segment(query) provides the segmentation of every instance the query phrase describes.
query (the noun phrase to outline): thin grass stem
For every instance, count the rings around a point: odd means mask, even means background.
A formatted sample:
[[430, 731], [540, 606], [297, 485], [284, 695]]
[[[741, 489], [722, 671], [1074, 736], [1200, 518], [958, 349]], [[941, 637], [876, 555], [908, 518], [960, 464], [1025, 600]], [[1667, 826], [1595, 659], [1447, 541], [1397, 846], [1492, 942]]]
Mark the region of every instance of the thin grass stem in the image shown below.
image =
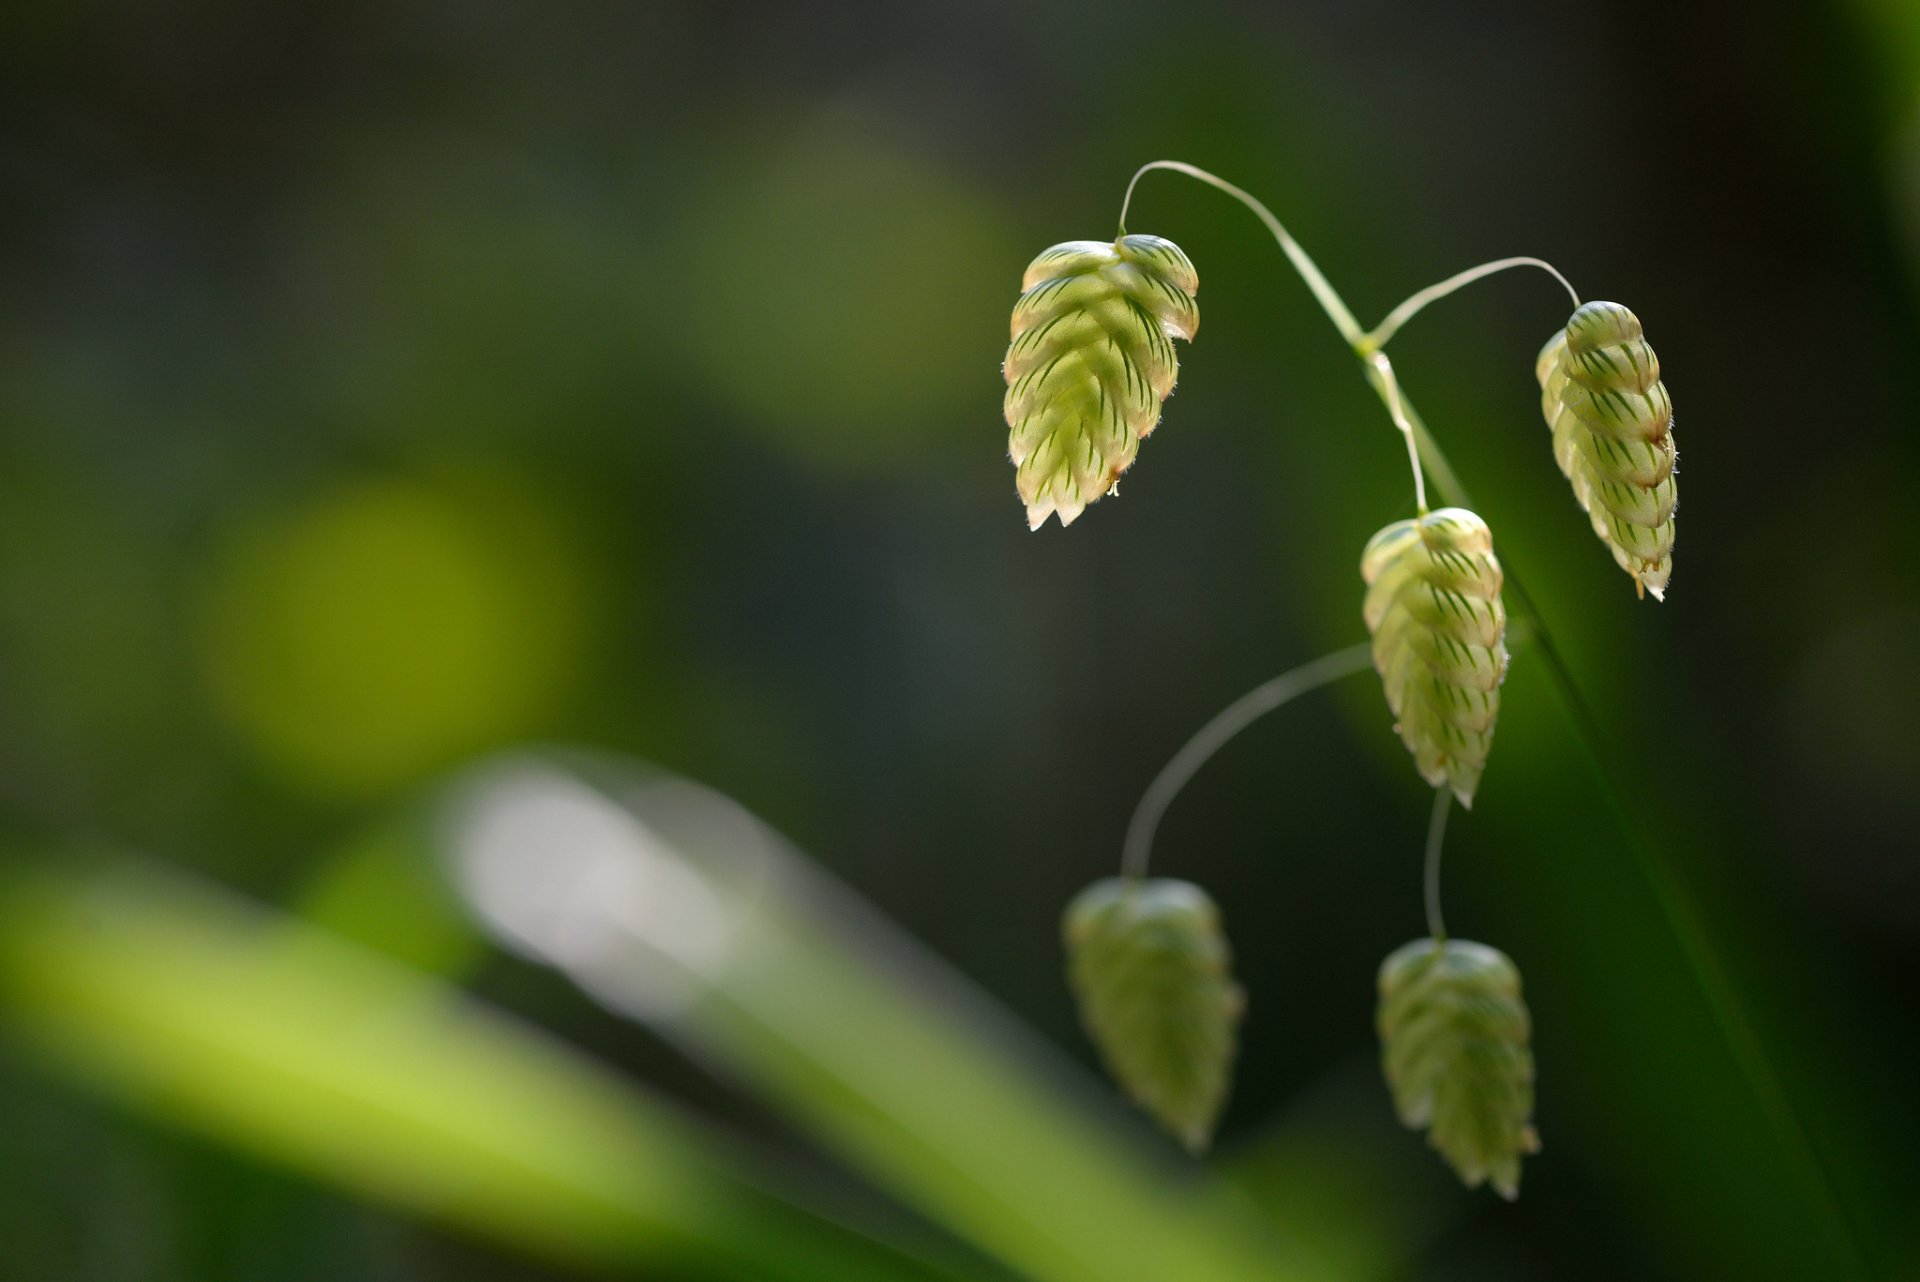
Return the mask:
[[1424, 901], [1429, 936], [1437, 943], [1444, 943], [1447, 937], [1441, 905], [1440, 874], [1445, 832], [1452, 799], [1452, 789], [1443, 785], [1435, 789], [1436, 795], [1430, 818], [1425, 849], [1424, 874]]
[[1248, 725], [1298, 697], [1369, 666], [1371, 659], [1371, 644], [1362, 642], [1332, 653], [1268, 680], [1233, 702], [1207, 722], [1161, 769], [1140, 799], [1131, 818], [1123, 841], [1122, 876], [1138, 879], [1147, 875], [1153, 839], [1167, 807], [1197, 772], [1215, 753]]
[[1385, 353], [1376, 351], [1366, 361], [1373, 371], [1390, 417], [1404, 437], [1415, 488], [1415, 497], [1418, 514], [1424, 516], [1429, 512], [1423, 467], [1418, 446], [1412, 426], [1406, 414], [1395, 372]]
[[1274, 237], [1347, 344], [1357, 349], [1365, 336], [1356, 318], [1313, 261], [1266, 205], [1241, 188], [1207, 171], [1181, 161], [1159, 160], [1144, 164], [1129, 181], [1119, 220], [1120, 235], [1125, 236], [1125, 222], [1135, 186], [1146, 173], [1157, 170], [1178, 172], [1215, 187], [1242, 203], [1258, 217]]
[[1576, 311], [1581, 305], [1581, 297], [1565, 276], [1544, 259], [1520, 256], [1496, 260], [1470, 268], [1415, 293], [1398, 305], [1373, 329], [1364, 336], [1363, 345], [1374, 350], [1383, 348], [1405, 323], [1431, 303], [1447, 296], [1461, 288], [1493, 274], [1518, 267], [1535, 267], [1551, 275], [1564, 287]]

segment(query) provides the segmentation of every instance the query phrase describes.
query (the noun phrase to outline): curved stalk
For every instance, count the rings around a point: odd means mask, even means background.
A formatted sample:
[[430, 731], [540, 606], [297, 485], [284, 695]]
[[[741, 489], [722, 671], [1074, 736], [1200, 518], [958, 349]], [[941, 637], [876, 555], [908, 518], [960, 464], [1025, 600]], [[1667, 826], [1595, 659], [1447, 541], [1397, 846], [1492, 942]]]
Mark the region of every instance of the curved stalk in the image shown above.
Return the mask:
[[1198, 771], [1228, 741], [1260, 717], [1303, 695], [1371, 665], [1371, 644], [1363, 642], [1332, 653], [1280, 675], [1251, 690], [1214, 716], [1168, 761], [1147, 788], [1130, 819], [1123, 845], [1122, 875], [1133, 879], [1146, 876], [1152, 843], [1160, 821], [1171, 802]]
[[1367, 363], [1391, 418], [1404, 437], [1415, 485], [1416, 508], [1420, 516], [1425, 516], [1429, 511], [1420, 452], [1413, 427], [1407, 415], [1393, 367], [1384, 352], [1375, 351], [1367, 359]]
[[1373, 351], [1384, 347], [1405, 323], [1431, 303], [1485, 277], [1513, 268], [1527, 266], [1539, 268], [1549, 274], [1565, 288], [1576, 310], [1581, 306], [1580, 296], [1565, 276], [1544, 259], [1520, 256], [1491, 261], [1466, 270], [1417, 292], [1398, 305], [1372, 330], [1362, 337], [1362, 344]]
[[1345, 341], [1357, 350], [1366, 337], [1355, 317], [1303, 248], [1297, 243], [1267, 206], [1241, 188], [1207, 171], [1181, 161], [1157, 160], [1143, 165], [1133, 176], [1127, 188], [1119, 219], [1119, 233], [1125, 236], [1125, 220], [1135, 186], [1146, 173], [1157, 169], [1181, 173], [1219, 189], [1240, 202], [1259, 218], [1276, 240]]
[[1160, 160], [1141, 165], [1129, 181], [1120, 211], [1119, 234], [1124, 238], [1126, 218], [1137, 183], [1146, 173], [1161, 169], [1180, 173], [1217, 188], [1243, 204], [1266, 226], [1345, 342], [1359, 356], [1394, 421], [1406, 439], [1419, 512], [1426, 513], [1425, 482], [1413, 429], [1399, 412], [1397, 386], [1392, 367], [1383, 354], [1374, 351], [1354, 315], [1312, 259], [1265, 204], [1240, 187], [1198, 167], [1180, 161]]
[[1424, 879], [1424, 901], [1429, 935], [1437, 943], [1444, 943], [1447, 937], [1441, 907], [1440, 882], [1441, 859], [1445, 832], [1452, 796], [1451, 789], [1443, 786], [1436, 789], [1435, 803], [1431, 812], [1425, 850]]

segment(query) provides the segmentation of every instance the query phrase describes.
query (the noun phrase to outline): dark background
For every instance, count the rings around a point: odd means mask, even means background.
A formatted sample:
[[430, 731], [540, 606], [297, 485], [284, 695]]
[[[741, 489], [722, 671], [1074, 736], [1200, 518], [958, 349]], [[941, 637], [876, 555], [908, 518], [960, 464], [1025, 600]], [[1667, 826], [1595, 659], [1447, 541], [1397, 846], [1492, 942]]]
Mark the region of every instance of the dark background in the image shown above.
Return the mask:
[[[513, 743], [561, 739], [632, 753], [734, 795], [1074, 1056], [1092, 1062], [1059, 973], [1058, 910], [1114, 862], [1130, 807], [1157, 767], [1209, 714], [1266, 676], [1361, 637], [1357, 554], [1371, 531], [1411, 510], [1400, 444], [1327, 323], [1255, 219], [1216, 193], [1169, 173], [1144, 179], [1128, 225], [1177, 240], [1199, 267], [1203, 325], [1161, 426], [1122, 488], [1070, 528], [1024, 529], [998, 409], [1007, 314], [1027, 259], [1056, 240], [1107, 235], [1133, 168], [1163, 155], [1210, 167], [1271, 203], [1367, 323], [1415, 288], [1483, 259], [1533, 253], [1642, 316], [1676, 402], [1685, 502], [1669, 599], [1637, 604], [1555, 472], [1530, 369], [1566, 302], [1544, 276], [1507, 273], [1436, 306], [1393, 344], [1402, 380], [1466, 479], [1594, 707], [1633, 840], [1598, 785], [1535, 649], [1519, 646], [1481, 799], [1449, 837], [1449, 923], [1519, 961], [1535, 1016], [1544, 1148], [1515, 1207], [1457, 1189], [1416, 1137], [1393, 1132], [1372, 1062], [1371, 981], [1379, 958], [1419, 932], [1418, 857], [1427, 800], [1368, 677], [1260, 723], [1193, 783], [1161, 828], [1156, 869], [1204, 883], [1222, 904], [1252, 1005], [1218, 1161], [1259, 1197], [1264, 1146], [1301, 1119], [1384, 1146], [1415, 1225], [1377, 1276], [1416, 1278], [1845, 1278], [1844, 1237], [1876, 1276], [1913, 1277], [1920, 904], [1913, 433], [1920, 220], [1920, 17], [1905, 4], [1582, 6], [1384, 3], [1024, 5], [175, 4], [15, 4], [0, 19], [0, 805], [19, 846], [124, 848], [297, 912], [352, 835], [467, 759]], [[560, 1267], [435, 1228], [109, 1104], [6, 1047], [0, 1272], [33, 1279], [560, 1277]], [[664, 1046], [515, 963], [493, 962], [471, 987], [804, 1162], [807, 1144]], [[1700, 975], [1722, 975], [1790, 1109], [1772, 1105]]]

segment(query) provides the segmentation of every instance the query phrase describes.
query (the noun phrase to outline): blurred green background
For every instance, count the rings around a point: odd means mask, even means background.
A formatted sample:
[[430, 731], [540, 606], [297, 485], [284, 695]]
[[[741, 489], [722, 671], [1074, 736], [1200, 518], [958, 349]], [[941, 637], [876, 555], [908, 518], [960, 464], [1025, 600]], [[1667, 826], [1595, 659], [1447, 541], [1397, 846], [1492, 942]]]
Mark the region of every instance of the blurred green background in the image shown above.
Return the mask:
[[[680, 1278], [1601, 1279], [1920, 1277], [1920, 898], [1912, 376], [1920, 347], [1920, 17], [1910, 0], [1546, 8], [1370, 2], [1021, 5], [28, 3], [0, 13], [0, 1276], [43, 1280]], [[1061, 979], [1056, 915], [1076, 889], [1113, 868], [1130, 808], [1159, 765], [1213, 711], [1265, 677], [1360, 637], [1358, 548], [1411, 504], [1400, 444], [1332, 331], [1254, 218], [1216, 193], [1166, 173], [1144, 180], [1128, 225], [1177, 240], [1198, 264], [1205, 326], [1122, 499], [1029, 535], [1005, 457], [998, 370], [1021, 268], [1048, 243], [1109, 234], [1127, 176], [1163, 155], [1210, 167], [1271, 203], [1368, 323], [1413, 289], [1485, 258], [1534, 253], [1644, 318], [1676, 399], [1686, 485], [1669, 603], [1637, 604], [1553, 469], [1530, 366], [1566, 305], [1544, 276], [1502, 275], [1425, 313], [1393, 345], [1402, 380], [1466, 479], [1599, 715], [1620, 805], [1611, 807], [1534, 649], [1517, 655], [1480, 804], [1449, 833], [1448, 922], [1517, 959], [1535, 1014], [1543, 1140], [1517, 1206], [1466, 1192], [1390, 1113], [1371, 1034], [1373, 968], [1421, 928], [1417, 863], [1427, 800], [1365, 676], [1259, 724], [1194, 781], [1161, 827], [1156, 870], [1202, 882], [1222, 904], [1251, 1001], [1236, 1089], [1215, 1156], [1190, 1164], [1099, 1081]]]

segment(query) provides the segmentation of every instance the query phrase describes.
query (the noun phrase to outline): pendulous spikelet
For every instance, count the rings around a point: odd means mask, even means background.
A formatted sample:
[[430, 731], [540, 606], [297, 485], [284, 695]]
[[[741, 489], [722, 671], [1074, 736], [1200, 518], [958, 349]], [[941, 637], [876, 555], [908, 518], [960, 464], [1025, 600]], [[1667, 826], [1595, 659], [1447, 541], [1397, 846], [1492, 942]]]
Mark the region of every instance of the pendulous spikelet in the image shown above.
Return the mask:
[[1230, 955], [1215, 905], [1200, 887], [1178, 880], [1116, 878], [1096, 882], [1073, 900], [1063, 921], [1070, 976], [1084, 1023], [1109, 1068], [1130, 1096], [1191, 1151], [1205, 1149], [1227, 1092], [1243, 995], [1230, 973]]
[[1421, 939], [1396, 950], [1383, 964], [1379, 976], [1378, 1030], [1383, 1044], [1383, 1066], [1401, 1121], [1410, 1128], [1428, 1130], [1429, 1140], [1470, 1188], [1487, 1181], [1509, 1201], [1517, 1197], [1522, 1155], [1539, 1151], [1538, 1137], [1530, 1123], [1533, 1101], [1534, 1064], [1530, 1047], [1530, 1015], [1522, 998], [1520, 975], [1509, 958], [1493, 948], [1469, 941]]
[[1009, 450], [1031, 529], [1037, 529], [1052, 514], [1065, 526], [1110, 489], [1135, 458], [1139, 441], [1152, 431], [1177, 378], [1178, 364], [1171, 339], [1193, 339], [1198, 327], [1197, 276], [1191, 262], [1173, 242], [1149, 235], [1126, 235], [1114, 242], [1071, 241], [1046, 249], [1028, 266], [1011, 321], [1012, 341], [1004, 364]]
[[1471, 806], [1491, 745], [1507, 663], [1501, 568], [1493, 553], [1491, 533], [1483, 519], [1466, 509], [1446, 508], [1386, 526], [1367, 543], [1360, 569], [1368, 587], [1362, 612], [1372, 639], [1373, 658], [1399, 733], [1424, 779], [1435, 787], [1450, 786], [1463, 805]]
[[1607, 544], [1619, 566], [1635, 579], [1636, 590], [1662, 600], [1671, 574], [1677, 488], [1672, 408], [1656, 354], [1644, 338], [1639, 319], [1622, 304], [1590, 301], [1576, 310], [1565, 328], [1547, 342], [1536, 362], [1544, 415], [1552, 431], [1555, 456], [1598, 536]]

